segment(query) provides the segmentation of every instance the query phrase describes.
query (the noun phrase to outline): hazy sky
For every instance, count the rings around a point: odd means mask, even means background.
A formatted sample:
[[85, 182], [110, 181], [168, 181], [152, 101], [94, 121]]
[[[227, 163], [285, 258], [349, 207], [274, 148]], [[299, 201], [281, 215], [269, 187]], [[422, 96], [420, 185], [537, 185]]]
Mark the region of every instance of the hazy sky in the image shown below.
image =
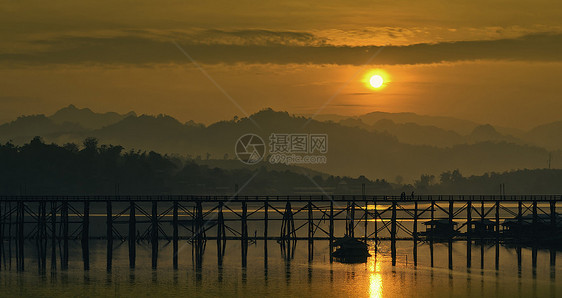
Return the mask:
[[[244, 115], [174, 44], [174, 40], [249, 114], [266, 107], [297, 113], [314, 113], [329, 100], [324, 112], [351, 115], [374, 111], [407, 112], [458, 117], [498, 125], [525, 128], [562, 119], [562, 3], [558, 1], [399, 1], [251, 1], [54, 1], [0, 1], [0, 122], [9, 121], [21, 114], [50, 113], [69, 104], [105, 111], [169, 114], [183, 121], [192, 120], [206, 123]], [[371, 69], [381, 69], [388, 73], [390, 81], [384, 89], [376, 91], [367, 88], [361, 80]]]

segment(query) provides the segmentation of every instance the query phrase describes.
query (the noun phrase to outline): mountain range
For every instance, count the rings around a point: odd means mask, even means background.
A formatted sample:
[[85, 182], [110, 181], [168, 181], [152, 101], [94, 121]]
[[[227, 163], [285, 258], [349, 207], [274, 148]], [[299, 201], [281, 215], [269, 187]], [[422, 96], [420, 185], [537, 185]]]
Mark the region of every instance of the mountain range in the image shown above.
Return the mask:
[[480, 174], [491, 171], [544, 168], [548, 166], [562, 167], [562, 140], [556, 137], [562, 135], [562, 121], [540, 126], [526, 132], [505, 128], [496, 128], [490, 125], [452, 118], [417, 115], [412, 113], [389, 113], [377, 112], [354, 117], [334, 115], [321, 115], [312, 121], [307, 117], [266, 109], [245, 118], [218, 122], [207, 126], [190, 121], [185, 124], [170, 116], [137, 115], [133, 111], [125, 114], [111, 113], [98, 113], [70, 105], [49, 116], [42, 115], [24, 116], [0, 126], [0, 141], [23, 144], [35, 136], [41, 136], [45, 141], [61, 144], [72, 142], [80, 144], [86, 137], [97, 137], [102, 144], [120, 145], [130, 150], [152, 150], [163, 153], [179, 155], [196, 160], [231, 160], [235, 158], [234, 145], [239, 137], [247, 133], [259, 134], [267, 144], [271, 133], [313, 133], [328, 134], [329, 144], [326, 164], [306, 165], [310, 169], [335, 175], [359, 176], [364, 175], [370, 178], [385, 178], [389, 180], [418, 178], [422, 174], [436, 174], [453, 169], [460, 169], [465, 175]]

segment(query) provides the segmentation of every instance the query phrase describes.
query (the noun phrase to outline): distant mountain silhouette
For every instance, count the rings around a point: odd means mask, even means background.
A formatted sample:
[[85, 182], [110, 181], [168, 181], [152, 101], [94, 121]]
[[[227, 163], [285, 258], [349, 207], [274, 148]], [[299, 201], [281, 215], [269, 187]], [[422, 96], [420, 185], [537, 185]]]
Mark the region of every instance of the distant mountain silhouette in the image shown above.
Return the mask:
[[404, 123], [397, 123], [390, 119], [381, 119], [370, 125], [365, 124], [360, 118], [348, 118], [339, 121], [338, 123], [345, 126], [356, 127], [372, 131], [384, 132], [396, 137], [402, 143], [417, 145], [426, 145], [438, 147], [450, 147], [455, 145], [468, 144], [472, 144], [482, 142], [507, 142], [520, 144], [524, 144], [524, 141], [510, 135], [503, 134], [499, 132], [492, 126], [488, 124], [475, 126], [473, 130], [468, 134], [462, 135], [452, 130], [447, 130], [431, 125], [422, 125], [410, 122]]
[[448, 131], [453, 131], [463, 135], [469, 134], [479, 124], [475, 122], [451, 117], [438, 116], [420, 115], [413, 113], [404, 112], [402, 113], [393, 113], [376, 111], [362, 115], [352, 117], [333, 114], [317, 115], [314, 119], [321, 121], [328, 121], [339, 122], [343, 120], [354, 119], [360, 120], [367, 125], [372, 125], [381, 120], [392, 120], [394, 123], [399, 124], [413, 123], [424, 126], [433, 126]]
[[371, 125], [367, 125], [360, 119], [348, 118], [339, 122], [339, 124], [346, 126], [362, 128], [371, 131], [385, 132], [395, 137], [402, 143], [418, 145], [426, 145], [438, 147], [450, 147], [454, 145], [468, 143], [467, 139], [456, 132], [452, 131], [448, 131], [434, 126], [425, 125], [421, 125], [414, 123], [396, 123], [392, 120], [388, 119], [381, 119]]
[[[398, 123], [388, 120], [380, 119], [370, 125], [361, 119], [344, 120], [355, 121], [358, 126], [352, 126], [347, 123], [322, 122], [267, 109], [251, 115], [252, 120], [245, 118], [219, 122], [206, 126], [192, 122], [182, 123], [170, 116], [130, 115], [115, 123], [96, 129], [86, 129], [74, 124], [58, 124], [46, 117], [36, 116], [32, 119], [23, 118], [0, 127], [0, 141], [19, 140], [26, 136], [26, 143], [35, 135], [41, 135], [45, 141], [61, 144], [69, 142], [81, 143], [85, 137], [96, 137], [103, 143], [118, 144], [129, 149], [148, 150], [184, 156], [199, 160], [222, 159], [226, 156], [235, 157], [234, 144], [239, 137], [247, 133], [259, 134], [267, 144], [271, 133], [324, 133], [329, 135], [328, 162], [324, 165], [311, 165], [306, 167], [317, 171], [335, 175], [360, 176], [383, 178], [393, 181], [398, 175], [406, 179], [418, 178], [421, 174], [435, 174], [455, 168], [462, 170], [467, 175], [480, 174], [486, 172], [530, 168], [546, 168], [549, 152], [542, 148], [514, 143], [517, 139], [510, 139], [499, 133], [492, 127], [486, 126], [476, 129], [477, 125], [470, 131], [478, 141], [458, 143], [465, 136], [433, 126], [414, 123]], [[554, 152], [552, 167], [562, 167], [561, 153]], [[438, 142], [447, 146], [437, 146]]]
[[129, 116], [137, 116], [133, 111], [123, 115], [114, 112], [100, 113], [96, 113], [87, 108], [78, 109], [72, 104], [59, 110], [49, 118], [58, 124], [69, 123], [75, 123], [87, 129], [96, 129], [119, 122], [120, 121]]
[[531, 130], [525, 134], [525, 139], [533, 143], [546, 148], [550, 150], [562, 150], [562, 121], [554, 122], [538, 126]]
[[55, 136], [59, 137], [66, 134], [78, 133], [82, 133], [85, 131], [79, 124], [66, 122], [62, 124], [59, 124], [44, 115], [34, 115], [30, 116], [23, 116], [19, 117], [14, 121], [1, 125], [0, 126], [0, 138], [4, 141], [10, 140], [18, 144], [22, 144], [28, 141], [35, 136]]
[[519, 139], [509, 135], [505, 135], [497, 131], [493, 126], [489, 124], [484, 125], [480, 125], [474, 128], [470, 135], [468, 135], [468, 140], [473, 143], [484, 142], [489, 142], [487, 141], [495, 142], [504, 141], [514, 143], [525, 143]]
[[413, 113], [395, 113], [373, 112], [358, 117], [367, 124], [373, 124], [382, 119], [388, 119], [393, 121], [396, 123], [415, 123], [419, 125], [433, 126], [450, 131], [450, 130], [455, 131], [460, 134], [467, 134], [479, 124], [471, 121], [449, 117], [420, 115]]

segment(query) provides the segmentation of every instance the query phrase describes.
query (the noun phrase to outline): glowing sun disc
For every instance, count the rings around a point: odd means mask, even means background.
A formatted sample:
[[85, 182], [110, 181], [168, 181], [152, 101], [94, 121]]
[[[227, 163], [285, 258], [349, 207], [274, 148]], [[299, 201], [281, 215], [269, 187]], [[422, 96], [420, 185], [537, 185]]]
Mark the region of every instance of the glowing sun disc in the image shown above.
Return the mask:
[[378, 75], [374, 75], [370, 77], [369, 81], [370, 85], [374, 88], [379, 88], [383, 85], [384, 81], [382, 77], [383, 76]]

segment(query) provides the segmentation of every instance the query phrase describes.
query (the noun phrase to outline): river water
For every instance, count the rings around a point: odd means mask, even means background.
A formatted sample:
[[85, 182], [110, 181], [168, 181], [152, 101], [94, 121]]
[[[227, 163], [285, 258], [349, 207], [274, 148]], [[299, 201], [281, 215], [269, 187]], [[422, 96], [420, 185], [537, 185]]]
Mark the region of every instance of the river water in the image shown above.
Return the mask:
[[[93, 239], [90, 244], [90, 270], [83, 271], [80, 241], [71, 241], [69, 270], [61, 271], [58, 263], [55, 270], [48, 261], [46, 273], [39, 273], [34, 245], [26, 245], [25, 272], [16, 272], [14, 259], [9, 270], [9, 260], [3, 260], [0, 282], [2, 296], [50, 296], [69, 297], [92, 296], [142, 296], [253, 297], [269, 296], [276, 297], [304, 296], [325, 297], [553, 297], [562, 295], [562, 266], [551, 267], [550, 251], [538, 250], [536, 269], [532, 265], [532, 250], [522, 248], [520, 268], [515, 248], [499, 246], [499, 270], [496, 270], [496, 247], [472, 245], [472, 268], [467, 268], [466, 242], [454, 242], [452, 248], [453, 263], [450, 271], [447, 244], [434, 243], [434, 267], [430, 266], [430, 245], [421, 243], [418, 247], [418, 260], [416, 267], [413, 262], [413, 243], [409, 241], [397, 241], [397, 266], [392, 266], [389, 241], [382, 241], [376, 246], [371, 242], [370, 251], [372, 255], [365, 264], [352, 264], [330, 263], [328, 241], [316, 241], [314, 247], [314, 259], [309, 263], [306, 241], [298, 241], [292, 257], [285, 255], [275, 241], [268, 241], [268, 257], [266, 263], [263, 240], [249, 246], [247, 267], [242, 266], [240, 241], [227, 241], [222, 267], [218, 265], [216, 241], [207, 241], [201, 267], [197, 269], [193, 262], [191, 244], [184, 241], [180, 242], [179, 269], [175, 271], [172, 266], [172, 244], [165, 241], [160, 242], [157, 270], [151, 269], [151, 244], [140, 242], [137, 247], [136, 269], [129, 269], [127, 242], [115, 242], [112, 272], [106, 272], [106, 241]], [[482, 250], [484, 254], [484, 268], [480, 269]]]

